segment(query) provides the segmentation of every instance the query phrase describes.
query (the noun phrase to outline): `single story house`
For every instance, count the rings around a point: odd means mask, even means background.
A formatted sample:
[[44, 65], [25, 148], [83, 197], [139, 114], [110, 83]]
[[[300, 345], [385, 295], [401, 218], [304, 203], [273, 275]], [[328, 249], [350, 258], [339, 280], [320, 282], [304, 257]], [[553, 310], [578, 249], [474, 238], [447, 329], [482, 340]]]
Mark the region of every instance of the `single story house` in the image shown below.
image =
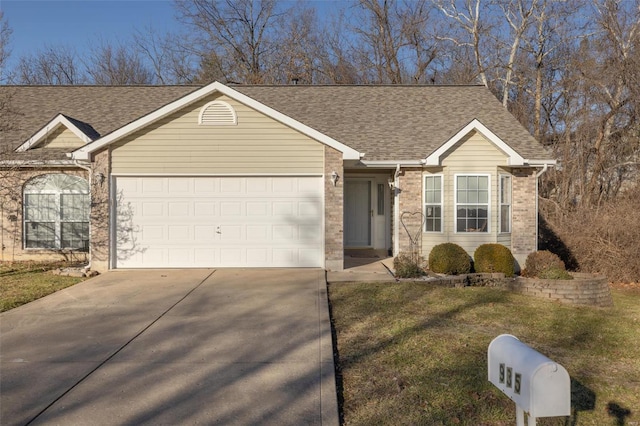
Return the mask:
[[96, 271], [123, 268], [198, 267], [316, 267], [341, 271], [346, 249], [370, 249], [393, 255], [416, 248], [426, 257], [435, 244], [454, 241], [471, 254], [482, 243], [500, 243], [508, 247], [521, 265], [537, 244], [537, 183], [539, 175], [556, 162], [484, 86], [390, 85], [274, 86], [214, 84], [199, 86], [0, 86], [0, 98], [4, 103], [0, 163], [1, 260], [85, 258]]

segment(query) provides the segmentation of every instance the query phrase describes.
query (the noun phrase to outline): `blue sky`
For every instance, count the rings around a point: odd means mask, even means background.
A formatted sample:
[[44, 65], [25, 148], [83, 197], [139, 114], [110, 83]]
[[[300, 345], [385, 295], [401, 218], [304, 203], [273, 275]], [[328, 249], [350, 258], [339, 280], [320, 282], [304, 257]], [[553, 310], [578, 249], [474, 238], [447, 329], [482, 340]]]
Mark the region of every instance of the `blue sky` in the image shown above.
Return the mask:
[[40, 1], [18, 0], [0, 0], [0, 8], [13, 31], [10, 47], [12, 51], [10, 64], [15, 62], [21, 55], [34, 52], [46, 45], [63, 45], [72, 47], [80, 53], [93, 44], [97, 44], [101, 41], [127, 40], [135, 28], [142, 28], [151, 25], [161, 31], [165, 29], [175, 29], [176, 25], [172, 3], [168, 0], [108, 1], [85, 0], [81, 1]]
[[[129, 40], [135, 28], [142, 30], [151, 25], [157, 32], [176, 31], [179, 27], [171, 0], [77, 0], [73, 1], [45, 0], [0, 0], [0, 7], [13, 32], [10, 44], [11, 53], [8, 68], [12, 67], [22, 55], [34, 53], [39, 49], [43, 49], [46, 45], [57, 46], [63, 45], [75, 49], [80, 56], [92, 45], [99, 45], [101, 41], [112, 42]], [[331, 13], [340, 0], [317, 0], [310, 2], [322, 13]]]

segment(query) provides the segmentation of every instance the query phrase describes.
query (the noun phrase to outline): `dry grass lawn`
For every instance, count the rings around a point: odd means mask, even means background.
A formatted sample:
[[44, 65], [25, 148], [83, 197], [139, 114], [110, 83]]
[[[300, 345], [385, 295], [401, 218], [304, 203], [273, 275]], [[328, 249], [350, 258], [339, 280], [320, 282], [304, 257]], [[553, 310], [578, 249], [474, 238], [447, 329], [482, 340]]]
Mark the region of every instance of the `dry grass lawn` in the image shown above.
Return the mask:
[[65, 266], [61, 264], [23, 263], [14, 263], [12, 264], [0, 264], [0, 313], [9, 310], [85, 280], [87, 278], [81, 278], [53, 275], [47, 271], [57, 267]]
[[339, 377], [343, 418], [346, 425], [515, 425], [515, 405], [487, 381], [486, 353], [490, 340], [503, 333], [512, 334], [566, 368], [572, 379], [572, 418], [538, 419], [538, 425], [640, 425], [640, 291], [632, 289], [613, 289], [615, 307], [608, 309], [570, 306], [490, 288], [445, 288], [423, 283], [402, 282], [398, 283], [338, 283], [329, 286], [332, 314], [337, 340]]

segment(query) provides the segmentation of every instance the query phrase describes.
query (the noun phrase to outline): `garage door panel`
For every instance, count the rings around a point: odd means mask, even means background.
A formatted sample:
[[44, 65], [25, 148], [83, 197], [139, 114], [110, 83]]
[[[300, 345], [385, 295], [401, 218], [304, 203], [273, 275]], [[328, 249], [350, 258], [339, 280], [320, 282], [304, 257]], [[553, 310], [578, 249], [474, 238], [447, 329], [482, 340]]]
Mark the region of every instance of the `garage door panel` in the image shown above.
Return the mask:
[[117, 239], [115, 268], [139, 267], [292, 266], [322, 267], [323, 263], [322, 238], [322, 179], [318, 177], [117, 177], [115, 183], [117, 196]]

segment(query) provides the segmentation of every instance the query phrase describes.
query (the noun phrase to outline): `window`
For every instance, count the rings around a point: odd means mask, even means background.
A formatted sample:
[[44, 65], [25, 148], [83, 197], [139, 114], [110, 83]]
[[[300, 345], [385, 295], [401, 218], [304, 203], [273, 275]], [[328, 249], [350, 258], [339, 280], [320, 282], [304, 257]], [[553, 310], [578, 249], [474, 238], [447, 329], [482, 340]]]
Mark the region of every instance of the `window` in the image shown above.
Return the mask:
[[382, 217], [385, 213], [385, 185], [383, 184], [377, 184], [377, 215]]
[[489, 232], [489, 175], [457, 175], [456, 180], [456, 232]]
[[511, 193], [512, 189], [511, 176], [507, 175], [500, 175], [500, 233], [511, 233]]
[[425, 232], [442, 232], [442, 182], [442, 176], [436, 175], [425, 176], [424, 185], [424, 198]]
[[84, 179], [74, 176], [62, 174], [46, 174], [32, 179], [24, 186], [24, 248], [43, 249], [63, 249], [88, 250], [89, 234], [89, 217], [90, 199], [88, 183]]

